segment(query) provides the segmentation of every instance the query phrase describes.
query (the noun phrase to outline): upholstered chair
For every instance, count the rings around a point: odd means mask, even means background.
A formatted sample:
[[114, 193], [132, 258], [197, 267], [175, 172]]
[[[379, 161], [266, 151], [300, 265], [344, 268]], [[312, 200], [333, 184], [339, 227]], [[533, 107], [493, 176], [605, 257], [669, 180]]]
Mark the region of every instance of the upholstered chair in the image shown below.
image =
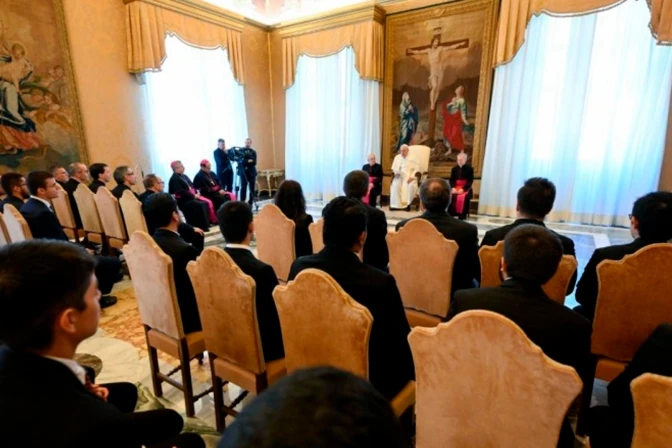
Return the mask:
[[2, 213], [0, 213], [0, 247], [2, 247], [10, 243], [11, 241], [7, 232], [7, 229], [5, 225], [4, 217]]
[[[282, 330], [287, 372], [291, 373], [299, 369], [317, 366], [332, 366], [352, 373], [368, 379], [369, 367], [369, 340], [373, 319], [368, 309], [352, 299], [331, 276], [317, 269], [306, 269], [285, 286], [277, 286], [273, 294], [280, 320]], [[415, 395], [415, 384], [412, 380], [390, 403], [396, 414], [400, 415], [414, 403]]]
[[7, 203], [4, 207], [4, 222], [9, 241], [13, 243], [21, 242], [32, 239], [32, 234], [26, 221], [18, 210], [13, 206]]
[[500, 275], [501, 259], [503, 255], [504, 241], [500, 241], [494, 246], [483, 246], [479, 249], [478, 253], [481, 269], [480, 288], [500, 286], [501, 280]]
[[420, 202], [418, 194], [420, 185], [428, 178], [429, 168], [431, 153], [431, 148], [424, 145], [411, 145], [409, 148], [409, 152], [407, 158], [410, 161], [414, 163], [418, 166], [418, 170], [415, 175], [418, 188], [418, 193], [416, 193], [416, 197], [412, 199], [412, 204], [407, 204], [410, 206], [414, 206], [416, 210], [419, 210]]
[[576, 271], [578, 266], [578, 263], [575, 257], [570, 255], [563, 255], [563, 256], [554, 275], [542, 288], [548, 297], [553, 300], [564, 305], [565, 300], [572, 277]]
[[278, 207], [273, 204], [266, 204], [254, 219], [258, 258], [268, 264], [272, 266], [278, 279], [284, 282], [288, 279], [291, 266], [296, 257], [295, 252], [295, 223], [286, 217]]
[[670, 421], [672, 417], [672, 378], [646, 373], [632, 381], [630, 387], [632, 392], [635, 412], [635, 425], [631, 448], [668, 448], [672, 440], [672, 425]]
[[[210, 362], [214, 393], [216, 425], [218, 431], [224, 431], [226, 415], [236, 416], [238, 413], [234, 409], [245, 397], [249, 392], [256, 396], [286, 374], [285, 360], [281, 359], [265, 363], [258, 326], [255, 294], [256, 286], [252, 277], [244, 274], [227, 253], [218, 247], [210, 247], [205, 249], [197, 261], [192, 261], [186, 266], [196, 295], [207, 350]], [[243, 391], [229, 406], [225, 406], [222, 389], [229, 381], [241, 387]]]
[[458, 249], [457, 242], [447, 239], [429, 222], [423, 219], [414, 219], [409, 222], [396, 233], [391, 233], [386, 236], [390, 258], [390, 273], [395, 277], [405, 308], [410, 326], [436, 326], [448, 313], [450, 304], [453, 269]]
[[539, 347], [532, 343], [518, 326], [500, 314], [482, 310], [476, 310], [459, 314], [449, 322], [431, 328], [417, 327], [412, 330], [409, 339], [416, 370], [417, 393], [416, 412], [416, 448], [465, 447], [532, 448], [556, 448], [564, 418], [570, 406], [581, 390], [581, 380], [573, 368], [557, 363], [545, 355]]
[[127, 235], [131, 235], [136, 231], [148, 232], [148, 228], [146, 222], [142, 209], [142, 204], [135, 196], [132, 191], [126, 190], [119, 201], [119, 205], [123, 214], [123, 221], [125, 225]]
[[101, 222], [97, 204], [96, 205], [95, 196], [87, 186], [80, 183], [74, 193], [75, 200], [77, 204], [81, 219], [84, 232], [88, 241], [97, 244], [103, 244], [105, 241], [105, 236]]
[[67, 192], [56, 182], [56, 187], [59, 191], [58, 197], [51, 200], [54, 211], [65, 233], [69, 239], [73, 239], [78, 242], [85, 236], [85, 232], [81, 229], [78, 229], [75, 221], [70, 202], [70, 199]]
[[109, 247], [121, 250], [128, 239], [121, 213], [118, 201], [107, 188], [99, 188], [95, 195], [95, 199], [103, 229], [106, 236]]
[[315, 222], [309, 224], [309, 231], [312, 243], [313, 249], [313, 254], [320, 252], [324, 248], [323, 235], [324, 221], [322, 217]]
[[[170, 384], [184, 393], [187, 416], [193, 417], [195, 413], [194, 402], [209, 393], [210, 389], [194, 397], [189, 363], [192, 358], [201, 357], [205, 349], [205, 341], [202, 331], [185, 334], [175, 289], [172, 260], [159, 247], [147, 233], [139, 231], [133, 234], [128, 244], [124, 245], [123, 250], [132, 278], [140, 315], [144, 328], [149, 355], [151, 374], [154, 393], [158, 398], [162, 396], [162, 381]], [[160, 372], [158, 358], [159, 350], [179, 360], [181, 365], [166, 374]], [[183, 376], [181, 383], [170, 377], [179, 370]]]

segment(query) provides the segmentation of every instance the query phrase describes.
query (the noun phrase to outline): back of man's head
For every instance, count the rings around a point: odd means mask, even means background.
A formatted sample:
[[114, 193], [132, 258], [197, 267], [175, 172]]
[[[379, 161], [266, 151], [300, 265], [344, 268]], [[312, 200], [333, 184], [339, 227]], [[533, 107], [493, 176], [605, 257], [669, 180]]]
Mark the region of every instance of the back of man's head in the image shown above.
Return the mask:
[[515, 228], [506, 235], [504, 242], [504, 260], [508, 276], [515, 279], [525, 280], [540, 286], [548, 282], [556, 272], [563, 255], [562, 245], [559, 237], [543, 226], [531, 224], [525, 224]]
[[4, 173], [0, 179], [0, 183], [2, 187], [6, 194], [11, 195], [13, 194], [13, 188], [20, 186], [22, 183], [23, 176], [19, 173], [11, 172], [9, 173]]
[[36, 196], [38, 195], [38, 189], [42, 188], [43, 189], [47, 189], [47, 180], [55, 177], [49, 172], [47, 171], [34, 171], [29, 173], [26, 179], [28, 189], [31, 195]]
[[158, 177], [154, 174], [147, 174], [143, 179], [143, 183], [144, 187], [148, 190], [153, 188], [158, 182]]
[[520, 213], [531, 219], [543, 220], [552, 210], [556, 195], [556, 187], [551, 181], [545, 178], [536, 177], [526, 180], [523, 186], [518, 191], [517, 199]]
[[173, 197], [167, 193], [156, 193], [149, 196], [143, 204], [143, 212], [148, 222], [152, 222], [152, 227], [166, 227], [170, 225], [174, 215], [178, 210], [177, 205]]
[[419, 193], [420, 199], [425, 209], [432, 213], [442, 213], [446, 211], [450, 204], [451, 200], [451, 191], [449, 182], [441, 178], [429, 178], [421, 185]]
[[58, 315], [67, 308], [74, 308], [81, 311], [86, 308], [84, 296], [91, 283], [91, 278], [95, 268], [95, 259], [82, 248], [68, 242], [39, 239], [7, 245], [0, 249], [0, 341], [17, 350], [42, 350], [52, 344], [54, 325]]
[[366, 231], [367, 227], [367, 215], [366, 210], [361, 202], [357, 200], [341, 196], [334, 199], [325, 206], [322, 213], [324, 221], [323, 234], [323, 240], [325, 245], [338, 247], [344, 249], [351, 249], [357, 242], [362, 233]]
[[368, 173], [361, 170], [354, 170], [347, 174], [344, 179], [343, 186], [343, 192], [347, 198], [362, 199], [368, 193], [369, 179]]
[[126, 179], [125, 178], [128, 171], [128, 166], [119, 166], [114, 170], [113, 177], [118, 185], [120, 185], [124, 184]]
[[109, 165], [102, 163], [94, 163], [89, 167], [89, 171], [92, 179], [95, 180], [99, 180], [99, 176], [103, 174], [105, 172], [105, 168]]
[[272, 448], [282, 446], [298, 448], [328, 447], [333, 448], [364, 448], [375, 447], [400, 448], [409, 445], [402, 434], [400, 425], [387, 401], [373, 387], [370, 382], [346, 372], [327, 367], [301, 370], [281, 380], [264, 392], [243, 410], [232, 425], [224, 432], [218, 448]]
[[672, 239], [672, 192], [659, 191], [650, 193], [636, 200], [633, 206], [632, 212], [632, 216], [637, 219], [637, 228], [640, 238], [650, 241], [657, 242], [665, 242]]
[[217, 217], [220, 230], [227, 243], [236, 244], [243, 242], [246, 238], [249, 232], [249, 226], [253, 221], [253, 215], [250, 207], [247, 203], [240, 201], [229, 201], [220, 208], [217, 213]]

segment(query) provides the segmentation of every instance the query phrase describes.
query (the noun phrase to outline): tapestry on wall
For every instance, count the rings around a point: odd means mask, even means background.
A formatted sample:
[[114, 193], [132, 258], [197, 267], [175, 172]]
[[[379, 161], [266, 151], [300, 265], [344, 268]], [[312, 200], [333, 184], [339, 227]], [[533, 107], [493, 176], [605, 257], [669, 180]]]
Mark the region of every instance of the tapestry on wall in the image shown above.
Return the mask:
[[388, 16], [386, 28], [386, 59], [384, 105], [383, 163], [387, 169], [391, 166], [391, 161], [401, 145], [424, 145], [431, 148], [430, 169], [431, 174], [447, 177], [460, 152], [467, 153], [477, 175], [481, 173], [492, 80], [492, 46], [495, 35], [496, 5], [495, 0], [466, 0], [416, 11]]
[[0, 172], [15, 171], [26, 172], [37, 169], [46, 169], [56, 163], [66, 165], [74, 161], [87, 162], [84, 139], [66, 33], [61, 0], [0, 0]]

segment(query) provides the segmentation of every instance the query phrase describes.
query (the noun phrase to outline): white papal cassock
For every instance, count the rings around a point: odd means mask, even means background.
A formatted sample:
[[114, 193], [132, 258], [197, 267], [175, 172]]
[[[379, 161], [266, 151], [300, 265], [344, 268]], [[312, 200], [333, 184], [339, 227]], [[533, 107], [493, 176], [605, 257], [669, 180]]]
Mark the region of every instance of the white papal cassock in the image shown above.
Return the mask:
[[[404, 157], [400, 154], [395, 156], [392, 166], [394, 177], [391, 187], [390, 200], [390, 208], [405, 208], [411, 204], [417, 193], [417, 184], [415, 174], [419, 168], [417, 163]], [[413, 179], [409, 185], [408, 181], [409, 177]]]

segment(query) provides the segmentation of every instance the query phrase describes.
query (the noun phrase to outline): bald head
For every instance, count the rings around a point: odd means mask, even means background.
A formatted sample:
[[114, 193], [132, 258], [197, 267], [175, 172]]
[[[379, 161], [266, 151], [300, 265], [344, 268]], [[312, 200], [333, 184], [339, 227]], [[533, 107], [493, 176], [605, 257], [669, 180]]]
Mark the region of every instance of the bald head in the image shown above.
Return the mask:
[[451, 201], [451, 191], [449, 182], [441, 178], [430, 178], [421, 185], [419, 195], [424, 208], [431, 213], [445, 213]]
[[68, 165], [68, 171], [70, 178], [76, 179], [78, 181], [82, 183], [88, 183], [90, 179], [88, 167], [84, 163], [75, 162]]

